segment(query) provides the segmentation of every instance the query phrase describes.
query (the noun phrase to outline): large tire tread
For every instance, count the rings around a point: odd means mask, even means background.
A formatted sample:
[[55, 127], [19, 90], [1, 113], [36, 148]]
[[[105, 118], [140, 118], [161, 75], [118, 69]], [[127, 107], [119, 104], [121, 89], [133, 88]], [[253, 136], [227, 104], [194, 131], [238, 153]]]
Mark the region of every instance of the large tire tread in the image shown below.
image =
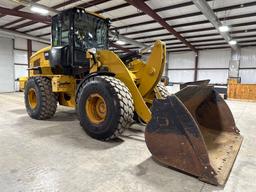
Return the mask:
[[[28, 114], [34, 119], [43, 120], [49, 119], [53, 117], [56, 111], [57, 107], [57, 100], [56, 96], [52, 91], [52, 89], [51, 80], [45, 77], [41, 77], [37, 76], [39, 77], [31, 77], [28, 81], [28, 85], [30, 82], [35, 84], [38, 88], [40, 93], [36, 93], [39, 94], [40, 94], [40, 98], [38, 102], [40, 103], [40, 108], [37, 113], [33, 113], [28, 104], [28, 102], [26, 102], [26, 106]], [[25, 102], [27, 97], [26, 92], [28, 91], [25, 91]]]
[[157, 87], [162, 98], [164, 99], [168, 98], [166, 97], [170, 95], [170, 94], [165, 85], [163, 84], [165, 83], [159, 82], [157, 85]]
[[[119, 118], [117, 127], [113, 134], [110, 136], [99, 140], [106, 140], [104, 141], [110, 140], [116, 138], [121, 135], [124, 131], [125, 129], [129, 128], [129, 127], [133, 121], [133, 116], [134, 106], [132, 97], [130, 92], [126, 85], [118, 79], [114, 77], [108, 76], [96, 76], [90, 78], [84, 82], [82, 86], [80, 88], [77, 95], [77, 99], [76, 104], [80, 103], [78, 101], [81, 97], [83, 90], [84, 86], [88, 83], [95, 80], [100, 78], [101, 81], [106, 82], [110, 85], [110, 91], [115, 95], [118, 97], [118, 101], [120, 108], [120, 117], [121, 118], [117, 117], [115, 118]], [[78, 116], [80, 120], [79, 113], [78, 115]], [[77, 110], [78, 108], [80, 106], [77, 106]]]

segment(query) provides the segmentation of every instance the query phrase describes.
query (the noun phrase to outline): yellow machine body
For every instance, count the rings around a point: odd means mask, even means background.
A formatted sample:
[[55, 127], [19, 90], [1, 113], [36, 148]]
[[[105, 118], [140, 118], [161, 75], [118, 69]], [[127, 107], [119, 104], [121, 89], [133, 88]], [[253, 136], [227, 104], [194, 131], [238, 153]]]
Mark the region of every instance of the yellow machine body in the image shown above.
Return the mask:
[[[128, 66], [125, 65], [118, 55], [111, 51], [107, 50], [103, 50], [97, 51], [98, 64], [96, 65], [91, 61], [92, 65], [90, 73], [94, 73], [97, 72], [97, 67], [102, 66], [107, 68], [109, 72], [115, 74], [115, 77], [121, 80], [129, 89], [132, 95], [134, 102], [135, 110], [139, 116], [143, 121], [148, 122], [151, 118], [151, 113], [146, 103], [152, 103], [154, 98], [150, 97], [152, 94], [152, 92], [157, 92], [156, 87], [161, 78], [163, 72], [164, 64], [165, 66], [166, 50], [165, 44], [160, 40], [156, 41], [149, 57], [145, 63], [143, 60], [137, 59], [129, 63]], [[49, 46], [37, 52], [31, 56], [30, 62], [29, 75], [30, 77], [37, 76], [45, 76], [52, 79], [52, 91], [60, 94], [59, 100], [59, 104], [64, 106], [75, 107], [75, 96], [77, 85], [77, 80], [74, 76], [60, 75], [53, 74], [49, 60], [45, 60], [45, 52], [52, 48]], [[26, 83], [27, 78], [20, 78], [20, 89], [23, 90]], [[87, 59], [90, 58], [90, 54], [86, 54]]]

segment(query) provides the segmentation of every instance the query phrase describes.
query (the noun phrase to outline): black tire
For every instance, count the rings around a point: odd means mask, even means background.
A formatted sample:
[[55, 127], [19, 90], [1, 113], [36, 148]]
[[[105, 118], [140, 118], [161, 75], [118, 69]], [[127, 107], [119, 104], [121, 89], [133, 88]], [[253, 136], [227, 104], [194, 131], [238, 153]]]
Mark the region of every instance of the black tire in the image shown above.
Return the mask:
[[[42, 120], [48, 119], [53, 117], [56, 111], [57, 105], [57, 100], [56, 96], [52, 91], [52, 89], [51, 80], [45, 77], [31, 77], [27, 82], [24, 93], [25, 103], [27, 112], [31, 118], [35, 119]], [[29, 100], [29, 92], [32, 88], [33, 89], [35, 93], [36, 102], [36, 106], [32, 107]]]
[[[129, 127], [133, 120], [133, 113], [134, 109], [132, 97], [128, 89], [123, 82], [113, 77], [107, 76], [98, 76], [90, 78], [84, 82], [78, 91], [77, 98], [77, 102], [76, 108], [81, 125], [87, 134], [96, 139], [101, 140], [106, 140], [113, 139], [117, 137], [122, 134], [125, 129]], [[86, 104], [87, 100], [90, 96], [95, 94], [99, 95], [103, 98], [106, 105], [107, 110], [106, 115], [102, 121], [103, 122], [95, 123], [90, 120], [89, 116], [86, 111]]]
[[166, 97], [170, 95], [170, 94], [165, 85], [163, 84], [165, 83], [159, 82], [157, 85], [157, 87], [161, 96], [163, 99], [168, 98]]

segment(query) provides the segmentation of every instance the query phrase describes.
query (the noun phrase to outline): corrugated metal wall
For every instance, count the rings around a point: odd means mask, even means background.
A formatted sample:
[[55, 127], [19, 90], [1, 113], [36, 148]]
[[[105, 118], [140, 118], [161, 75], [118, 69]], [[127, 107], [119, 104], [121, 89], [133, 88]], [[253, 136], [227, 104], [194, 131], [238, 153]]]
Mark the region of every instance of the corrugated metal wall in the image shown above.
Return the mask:
[[3, 38], [0, 37], [0, 92], [10, 92], [14, 91], [14, 75], [13, 56], [13, 39]]
[[[27, 76], [28, 59], [27, 54], [27, 41], [26, 39], [18, 38], [13, 39], [5, 37], [0, 37], [0, 93], [3, 92], [10, 92], [19, 90], [19, 88], [18, 81], [14, 80], [22, 76]], [[44, 47], [48, 46], [49, 45], [33, 41], [32, 42], [32, 49], [33, 53]]]
[[193, 52], [181, 52], [179, 53], [172, 53], [168, 54], [168, 75], [171, 82], [184, 82], [193, 81], [194, 77], [194, 70], [195, 56]]
[[210, 83], [214, 83], [225, 84], [227, 81], [228, 77], [228, 73], [229, 63], [231, 56], [231, 50], [229, 49], [221, 49], [219, 50], [208, 50], [200, 51], [199, 54], [199, 58], [198, 69], [199, 67], [198, 74], [198, 80], [209, 79], [211, 80]]
[[[217, 49], [215, 50], [207, 50], [199, 51], [198, 70], [198, 80], [209, 79], [211, 80], [211, 83], [220, 84], [226, 84], [227, 82], [228, 74], [229, 62], [231, 58], [231, 49]], [[194, 52], [181, 52], [177, 53], [168, 53], [168, 75], [171, 82], [178, 83], [192, 81], [194, 80], [195, 56]], [[241, 54], [240, 69], [239, 74], [243, 83], [256, 83], [256, 48], [255, 47], [251, 48], [241, 48]]]
[[[27, 76], [28, 72], [27, 70], [28, 66], [27, 47], [27, 40], [25, 39], [17, 38], [15, 39], [14, 40], [14, 63], [15, 79], [16, 79], [23, 76]], [[48, 45], [38, 42], [32, 41], [32, 51], [33, 53], [47, 46], [49, 46]], [[19, 82], [17, 81], [15, 81], [15, 90], [18, 91], [19, 89]]]
[[241, 78], [241, 82], [244, 83], [256, 83], [256, 48], [243, 48], [241, 51], [241, 55], [240, 66], [239, 75]]

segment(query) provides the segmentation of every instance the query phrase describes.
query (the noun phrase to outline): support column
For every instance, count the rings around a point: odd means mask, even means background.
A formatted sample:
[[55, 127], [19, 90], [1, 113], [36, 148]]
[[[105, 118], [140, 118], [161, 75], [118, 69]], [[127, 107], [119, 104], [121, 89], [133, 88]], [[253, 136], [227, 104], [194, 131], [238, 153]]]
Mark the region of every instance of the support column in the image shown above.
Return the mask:
[[169, 61], [169, 54], [171, 53], [167, 52], [166, 57], [166, 61], [164, 69], [164, 76], [167, 76], [168, 77]]
[[[27, 57], [28, 63], [28, 68], [30, 68], [30, 58], [32, 54], [32, 41], [29, 39], [27, 39], [27, 55], [28, 59]], [[28, 78], [30, 73], [28, 69]]]
[[239, 47], [235, 49], [231, 49], [231, 59], [229, 65], [229, 67], [228, 78], [237, 79], [239, 83], [240, 82], [239, 73], [240, 61], [241, 51]]
[[198, 77], [198, 63], [199, 53], [198, 50], [195, 54], [195, 63], [194, 76], [194, 81], [197, 81]]

